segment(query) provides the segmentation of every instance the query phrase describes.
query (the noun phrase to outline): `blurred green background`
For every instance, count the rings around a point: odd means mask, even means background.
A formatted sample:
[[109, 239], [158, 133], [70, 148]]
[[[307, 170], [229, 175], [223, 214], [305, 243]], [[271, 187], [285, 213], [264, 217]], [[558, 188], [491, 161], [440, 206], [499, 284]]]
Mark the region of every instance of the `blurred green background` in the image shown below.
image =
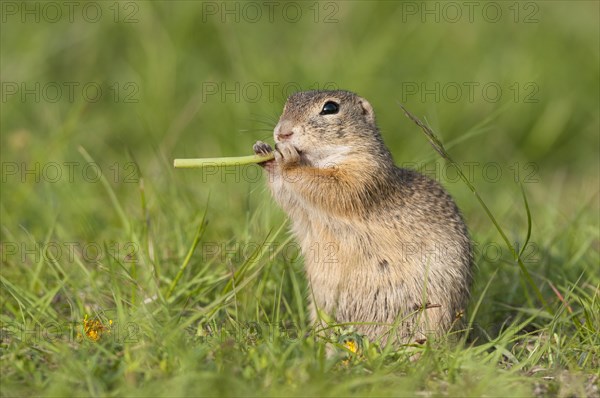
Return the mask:
[[[2, 107], [1, 129], [3, 241], [40, 242], [50, 236], [65, 242], [98, 242], [121, 239], [122, 224], [98, 179], [99, 173], [108, 180], [128, 216], [147, 224], [151, 235], [166, 245], [155, 248], [167, 262], [172, 241], [184, 251], [186, 233], [192, 233], [208, 201], [207, 241], [217, 241], [262, 236], [285, 218], [271, 200], [256, 169], [208, 172], [172, 169], [173, 158], [248, 155], [255, 140], [269, 140], [288, 93], [301, 89], [343, 88], [359, 93], [373, 104], [382, 133], [398, 164], [417, 168], [443, 181], [459, 203], [477, 243], [498, 242], [497, 234], [468, 189], [438, 157], [420, 131], [399, 110], [400, 103], [432, 125], [517, 244], [525, 238], [526, 218], [519, 187], [522, 183], [529, 197], [533, 220], [533, 243], [561, 235], [560, 223], [567, 225], [583, 210], [592, 223], [598, 225], [599, 119], [598, 2], [485, 2], [473, 4], [436, 2], [336, 2], [275, 4], [256, 2], [136, 2], [76, 4], [3, 2], [1, 49]], [[98, 165], [90, 168], [78, 148], [84, 147]], [[144, 179], [145, 209], [140, 203], [140, 175]]]
[[[110, 180], [129, 207], [137, 205], [136, 185], [124, 182], [132, 156], [159, 195], [151, 198], [168, 202], [188, 200], [202, 206], [209, 190], [213, 192], [212, 210], [223, 215], [237, 214], [249, 188], [218, 176], [200, 183], [194, 171], [171, 171], [169, 165], [174, 157], [205, 157], [248, 154], [256, 139], [269, 139], [287, 94], [299, 89], [338, 87], [354, 91], [368, 99], [375, 108], [380, 128], [398, 163], [414, 163], [433, 171], [435, 155], [420, 132], [398, 111], [400, 102], [417, 115], [426, 119], [448, 144], [461, 139], [450, 151], [459, 163], [476, 162], [472, 170], [500, 211], [511, 206], [517, 184], [501, 184], [515, 179], [524, 183], [536, 198], [534, 208], [554, 201], [587, 200], [598, 191], [599, 105], [598, 2], [485, 3], [403, 2], [330, 2], [269, 5], [261, 2], [185, 2], [135, 2], [78, 4], [4, 2], [2, 19], [2, 99], [1, 142], [3, 162], [17, 162], [17, 170], [3, 168], [2, 219], [5, 226], [14, 231], [20, 224], [35, 235], [44, 234], [53, 222], [67, 220], [76, 233], [92, 236], [110, 223], [101, 208], [104, 198], [98, 198], [98, 184], [87, 183], [82, 175], [85, 162], [76, 149], [83, 145]], [[477, 224], [477, 209], [461, 184], [449, 184], [468, 216]], [[50, 169], [43, 169], [48, 162], [58, 162], [63, 176], [54, 184]], [[69, 169], [63, 162], [79, 162], [74, 171], [75, 182], [65, 181]], [[187, 197], [167, 196], [171, 185]], [[486, 162], [495, 162], [494, 169], [485, 169]], [[503, 179], [494, 181], [499, 167]], [[557, 206], [568, 213], [568, 204]], [[24, 175], [27, 166], [34, 173]]]
[[[539, 305], [517, 281], [521, 274], [474, 195], [440, 159], [420, 130], [401, 113], [400, 103], [433, 127], [517, 247], [526, 239], [527, 218], [520, 187], [524, 187], [532, 215], [532, 235], [525, 261], [547, 300], [561, 306], [550, 280], [564, 293], [578, 280], [590, 297], [597, 297], [600, 151], [599, 5], [597, 1], [501, 2], [201, 2], [197, 1], [49, 2], [5, 2], [1, 3], [0, 48], [2, 189], [0, 203], [2, 254], [2, 322], [60, 319], [76, 322], [99, 308], [117, 308], [144, 328], [146, 341], [125, 347], [125, 374], [138, 374], [140, 379], [175, 374], [181, 363], [195, 364], [197, 352], [163, 339], [170, 333], [188, 336], [169, 325], [191, 324], [202, 310], [223, 297], [230, 268], [238, 267], [243, 259], [209, 263], [201, 244], [184, 275], [175, 302], [152, 302], [153, 293], [165, 291], [182, 263], [205, 211], [207, 222], [202, 243], [239, 244], [262, 241], [285, 222], [285, 215], [273, 203], [257, 168], [215, 171], [173, 170], [173, 158], [247, 155], [256, 140], [272, 141], [272, 131], [288, 95], [297, 90], [336, 88], [351, 90], [368, 99], [375, 109], [380, 129], [398, 164], [415, 167], [443, 182], [462, 209], [476, 245], [476, 278], [473, 297], [479, 298], [485, 284], [494, 280], [475, 320], [482, 324], [504, 324], [523, 305], [533, 314]], [[278, 286], [296, 310], [285, 312], [286, 321], [304, 322], [302, 294], [294, 296], [294, 275], [302, 276], [301, 265], [270, 262], [257, 278], [235, 300], [235, 320], [258, 320], [275, 311]], [[67, 364], [57, 378], [78, 374], [80, 355], [66, 347], [66, 361], [35, 352], [20, 362], [22, 345], [3, 352], [16, 366], [3, 364], [16, 386], [50, 362]], [[112, 358], [80, 391], [103, 393], [111, 390]], [[40, 259], [36, 251], [47, 242], [58, 242], [64, 257], [73, 244], [81, 261]], [[120, 251], [117, 270], [112, 260], [80, 252], [89, 243], [111, 246], [115, 241]], [[133, 236], [141, 257], [137, 268], [123, 260]], [[16, 298], [30, 295], [44, 304], [40, 313], [33, 313]], [[183, 285], [211, 267], [205, 285]], [[312, 346], [289, 360], [312, 358]], [[150, 298], [151, 317], [136, 297]], [[232, 316], [234, 306], [227, 301], [219, 314]], [[483, 384], [494, 382], [497, 372], [494, 364]], [[481, 394], [455, 385], [455, 393]], [[498, 378], [497, 385], [513, 393], [511, 386]], [[121, 292], [132, 287], [131, 296], [121, 302]], [[135, 367], [150, 357], [150, 369]], [[44, 392], [46, 378], [33, 382]], [[545, 318], [531, 327], [546, 327]], [[253, 381], [252, 365], [245, 379]], [[126, 376], [129, 388], [138, 385]], [[162, 310], [160, 322], [153, 317]]]
[[[524, 240], [526, 221], [519, 185], [525, 186], [532, 210], [534, 243], [560, 234], [556, 223], [569, 224], [583, 209], [593, 225], [598, 223], [599, 122], [598, 2], [484, 3], [404, 2], [337, 2], [273, 4], [257, 2], [183, 2], [135, 2], [78, 4], [3, 2], [1, 42], [2, 114], [1, 122], [2, 188], [1, 212], [3, 241], [42, 241], [50, 235], [67, 242], [95, 242], [116, 238], [123, 227], [97, 177], [99, 172], [108, 180], [128, 216], [147, 223], [151, 234], [167, 247], [176, 240], [184, 251], [183, 231], [190, 234], [209, 197], [206, 239], [222, 241], [244, 234], [261, 236], [283, 220], [283, 215], [271, 201], [256, 170], [210, 174], [196, 170], [173, 170], [171, 163], [175, 157], [207, 157], [249, 154], [256, 139], [268, 140], [288, 94], [298, 89], [341, 88], [355, 91], [373, 103], [384, 138], [398, 163], [413, 166], [444, 181], [464, 212], [476, 242], [498, 241], [497, 235], [470, 192], [438, 158], [420, 131], [399, 111], [400, 102], [435, 129], [515, 241]], [[98, 165], [90, 168], [78, 148], [85, 148]], [[140, 175], [144, 179], [144, 208], [140, 203]]]

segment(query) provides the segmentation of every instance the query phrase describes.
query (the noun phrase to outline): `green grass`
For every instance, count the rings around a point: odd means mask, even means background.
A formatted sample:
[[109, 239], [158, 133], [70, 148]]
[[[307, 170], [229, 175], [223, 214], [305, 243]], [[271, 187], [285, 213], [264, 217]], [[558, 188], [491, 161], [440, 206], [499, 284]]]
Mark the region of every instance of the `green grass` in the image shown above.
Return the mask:
[[[518, 16], [512, 2], [497, 2], [505, 17], [493, 24], [476, 12], [474, 22], [414, 17], [402, 3], [321, 2], [316, 23], [312, 3], [301, 4], [303, 16], [298, 23], [286, 22], [279, 12], [270, 23], [264, 7], [260, 22], [221, 20], [197, 2], [179, 2], [176, 7], [160, 2], [121, 3], [116, 23], [113, 2], [98, 3], [103, 15], [96, 24], [85, 20], [78, 5], [70, 23], [65, 5], [60, 22], [49, 22], [55, 12], [40, 7], [41, 22], [11, 12], [22, 4], [4, 1], [0, 28], [2, 188], [1, 192], [0, 395], [179, 396], [183, 395], [338, 396], [598, 396], [600, 359], [599, 106], [599, 7], [597, 2], [564, 2], [518, 3]], [[361, 356], [326, 356], [328, 342], [311, 330], [306, 311], [307, 288], [298, 251], [289, 234], [285, 216], [272, 201], [257, 167], [175, 171], [172, 159], [250, 155], [255, 140], [269, 141], [286, 96], [282, 87], [321, 88], [331, 82], [366, 97], [374, 107], [382, 133], [398, 164], [411, 165], [439, 178], [456, 199], [465, 216], [475, 244], [475, 280], [468, 312], [470, 335], [456, 344], [438, 340], [423, 346], [381, 350], [366, 341]], [[521, 255], [521, 267], [473, 193], [430, 145], [418, 127], [404, 116], [400, 103], [430, 126], [481, 197], [509, 242]], [[452, 88], [469, 84], [501, 86], [503, 95], [495, 102], [478, 90], [452, 101]], [[95, 342], [87, 336], [82, 325], [86, 318], [107, 328]], [[88, 84], [100, 84], [104, 94], [95, 102], [81, 91]], [[434, 91], [438, 82], [441, 90], [422, 97], [421, 84]], [[55, 102], [53, 88], [57, 83], [64, 91]], [[72, 100], [67, 93], [68, 81], [76, 83]], [[338, 22], [323, 23], [331, 11]], [[123, 23], [130, 12], [137, 21]]]

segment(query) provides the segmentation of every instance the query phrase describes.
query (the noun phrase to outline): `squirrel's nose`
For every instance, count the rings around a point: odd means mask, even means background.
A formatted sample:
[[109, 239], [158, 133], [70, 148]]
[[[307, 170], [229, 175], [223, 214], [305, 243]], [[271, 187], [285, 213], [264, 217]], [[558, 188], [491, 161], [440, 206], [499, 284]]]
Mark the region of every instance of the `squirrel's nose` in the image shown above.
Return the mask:
[[280, 131], [276, 134], [278, 139], [280, 140], [284, 140], [287, 139], [293, 135], [293, 131], [289, 130], [287, 131]]
[[276, 127], [275, 131], [275, 135], [277, 140], [284, 140], [288, 139], [294, 134], [293, 131], [293, 127], [289, 122], [285, 121], [284, 122], [280, 122]]

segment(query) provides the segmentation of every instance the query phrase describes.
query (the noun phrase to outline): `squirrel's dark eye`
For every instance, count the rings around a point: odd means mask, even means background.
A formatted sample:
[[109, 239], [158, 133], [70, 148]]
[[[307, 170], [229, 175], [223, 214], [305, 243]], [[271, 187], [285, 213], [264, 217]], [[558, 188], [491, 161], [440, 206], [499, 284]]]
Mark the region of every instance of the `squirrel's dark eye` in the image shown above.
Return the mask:
[[320, 115], [325, 115], [334, 114], [338, 113], [339, 109], [339, 104], [336, 103], [332, 101], [329, 101], [324, 104], [322, 109], [320, 113]]

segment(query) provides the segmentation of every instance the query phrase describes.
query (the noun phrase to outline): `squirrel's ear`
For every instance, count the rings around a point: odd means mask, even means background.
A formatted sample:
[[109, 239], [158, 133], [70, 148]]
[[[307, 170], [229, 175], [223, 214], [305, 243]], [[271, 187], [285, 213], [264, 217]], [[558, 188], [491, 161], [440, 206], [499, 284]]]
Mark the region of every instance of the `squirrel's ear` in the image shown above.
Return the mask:
[[369, 102], [363, 98], [359, 97], [359, 103], [362, 109], [363, 113], [369, 122], [374, 123], [375, 123], [375, 117], [373, 108]]

